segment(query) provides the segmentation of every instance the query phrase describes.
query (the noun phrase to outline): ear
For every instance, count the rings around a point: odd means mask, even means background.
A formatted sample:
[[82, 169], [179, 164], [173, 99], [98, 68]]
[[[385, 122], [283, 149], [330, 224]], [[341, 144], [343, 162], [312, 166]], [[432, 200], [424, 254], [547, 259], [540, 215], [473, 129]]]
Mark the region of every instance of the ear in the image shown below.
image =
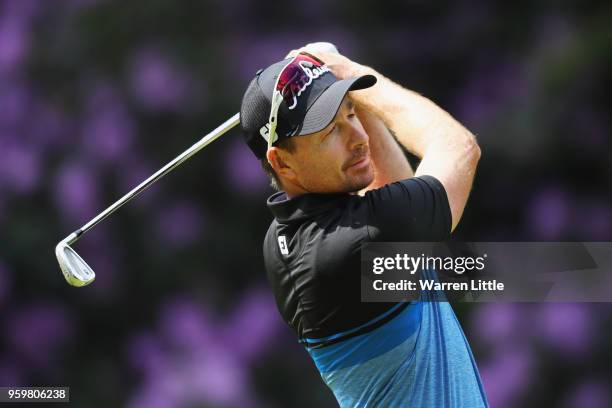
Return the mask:
[[279, 178], [283, 179], [294, 180], [296, 179], [296, 173], [291, 154], [277, 147], [273, 146], [267, 149], [266, 157], [269, 163]]

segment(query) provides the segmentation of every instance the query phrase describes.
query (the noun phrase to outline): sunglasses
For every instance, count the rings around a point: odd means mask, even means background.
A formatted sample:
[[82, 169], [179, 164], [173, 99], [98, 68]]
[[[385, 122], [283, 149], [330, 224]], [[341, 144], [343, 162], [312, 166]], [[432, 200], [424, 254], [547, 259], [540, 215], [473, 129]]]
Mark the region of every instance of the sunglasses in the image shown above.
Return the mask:
[[279, 109], [283, 101], [289, 110], [295, 108], [297, 104], [297, 99], [300, 95], [312, 82], [312, 80], [317, 78], [329, 70], [322, 61], [310, 54], [303, 52], [293, 57], [280, 72], [275, 84], [272, 98], [271, 109], [268, 123], [269, 127], [268, 138], [268, 149], [279, 138], [276, 133], [278, 114]]

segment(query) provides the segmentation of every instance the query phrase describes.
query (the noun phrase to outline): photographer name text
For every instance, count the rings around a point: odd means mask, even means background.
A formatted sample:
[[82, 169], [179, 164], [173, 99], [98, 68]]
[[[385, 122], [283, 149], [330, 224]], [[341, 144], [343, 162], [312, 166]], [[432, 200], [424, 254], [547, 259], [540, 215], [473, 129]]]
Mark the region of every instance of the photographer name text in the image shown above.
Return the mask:
[[431, 279], [423, 279], [418, 281], [402, 280], [395, 282], [386, 282], [382, 280], [373, 280], [373, 287], [375, 291], [414, 291], [418, 290], [427, 291], [504, 291], [504, 283], [493, 280], [472, 280], [469, 282], [441, 282]]

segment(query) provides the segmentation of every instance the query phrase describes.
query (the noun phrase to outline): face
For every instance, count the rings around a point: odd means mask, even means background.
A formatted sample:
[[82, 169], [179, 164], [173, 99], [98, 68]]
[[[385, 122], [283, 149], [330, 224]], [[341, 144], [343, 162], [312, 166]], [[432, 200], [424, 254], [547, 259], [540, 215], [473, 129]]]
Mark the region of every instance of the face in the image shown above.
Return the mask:
[[347, 192], [355, 192], [366, 187], [373, 181], [374, 175], [370, 159], [369, 141], [368, 137], [355, 113], [353, 104], [349, 97], [345, 97], [335, 118], [326, 128], [319, 132], [302, 136], [292, 137], [293, 148], [291, 152], [279, 149], [278, 156], [281, 160], [280, 165], [274, 170], [280, 175], [284, 190], [289, 194], [293, 192], [298, 194], [309, 192], [324, 193]]

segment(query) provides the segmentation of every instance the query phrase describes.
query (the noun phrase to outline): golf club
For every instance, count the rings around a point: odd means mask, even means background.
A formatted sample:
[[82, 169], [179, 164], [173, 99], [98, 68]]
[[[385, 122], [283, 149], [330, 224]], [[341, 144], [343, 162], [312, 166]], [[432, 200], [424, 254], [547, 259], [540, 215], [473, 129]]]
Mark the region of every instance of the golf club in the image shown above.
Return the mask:
[[163, 167], [80, 228], [61, 241], [56, 245], [55, 252], [59, 265], [67, 282], [71, 285], [77, 287], [84, 286], [92, 282], [95, 278], [95, 273], [89, 266], [71, 247], [81, 236], [118, 209], [138, 195], [162, 177], [173, 170], [209, 144], [227, 132], [239, 123], [239, 113], [236, 114], [205, 136], [192, 146]]

